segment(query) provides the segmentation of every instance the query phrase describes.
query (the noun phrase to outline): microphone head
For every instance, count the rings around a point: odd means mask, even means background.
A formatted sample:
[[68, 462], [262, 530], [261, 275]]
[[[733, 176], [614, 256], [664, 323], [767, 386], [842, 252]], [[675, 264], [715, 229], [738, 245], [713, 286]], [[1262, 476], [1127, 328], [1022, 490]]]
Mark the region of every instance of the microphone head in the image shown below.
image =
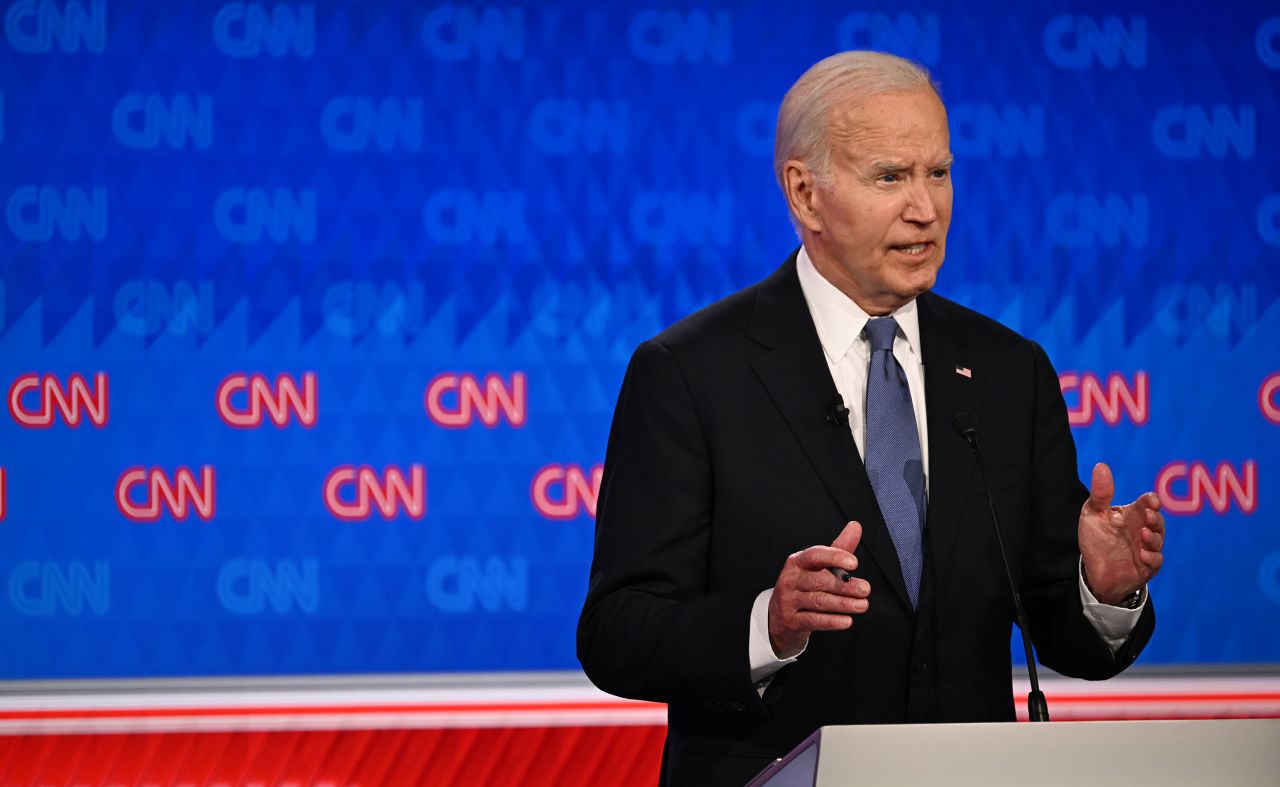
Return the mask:
[[953, 412], [953, 417], [951, 423], [954, 430], [963, 438], [967, 441], [976, 437], [978, 429], [978, 423], [975, 415], [969, 408], [959, 408]]

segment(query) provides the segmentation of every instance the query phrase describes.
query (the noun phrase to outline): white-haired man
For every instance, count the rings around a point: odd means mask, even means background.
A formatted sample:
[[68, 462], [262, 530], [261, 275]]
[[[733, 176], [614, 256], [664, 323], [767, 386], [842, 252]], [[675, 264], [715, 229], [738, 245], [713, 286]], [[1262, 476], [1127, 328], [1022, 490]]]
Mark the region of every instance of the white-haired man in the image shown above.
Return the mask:
[[638, 348], [624, 380], [607, 451], [590, 585], [578, 630], [579, 659], [595, 684], [615, 694], [669, 703], [669, 728], [662, 778], [669, 784], [741, 784], [816, 728], [827, 724], [1013, 720], [1009, 644], [1014, 608], [970, 448], [951, 426], [958, 410], [976, 415], [1014, 576], [1021, 589], [1040, 661], [1061, 673], [1091, 679], [1109, 678], [1132, 663], [1153, 632], [1155, 615], [1144, 588], [1161, 564], [1164, 522], [1154, 493], [1113, 508], [1111, 471], [1099, 464], [1087, 490], [1076, 477], [1076, 455], [1056, 374], [1039, 346], [988, 319], [929, 292], [943, 261], [952, 205], [951, 156], [945, 109], [926, 71], [902, 58], [874, 52], [845, 52], [817, 63], [787, 92], [779, 116], [774, 169], [803, 245], [769, 278], [678, 323]]

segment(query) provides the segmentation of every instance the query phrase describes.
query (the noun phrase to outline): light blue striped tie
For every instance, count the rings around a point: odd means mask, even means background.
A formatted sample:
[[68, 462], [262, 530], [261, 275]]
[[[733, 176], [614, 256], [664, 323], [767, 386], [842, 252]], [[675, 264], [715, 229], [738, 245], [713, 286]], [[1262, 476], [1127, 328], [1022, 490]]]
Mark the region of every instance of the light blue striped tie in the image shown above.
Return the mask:
[[866, 394], [866, 430], [865, 453], [867, 473], [899, 558], [905, 583], [913, 607], [917, 606], [923, 560], [922, 537], [926, 509], [924, 476], [921, 449], [908, 381], [902, 368], [891, 352], [898, 325], [892, 317], [870, 319], [863, 330], [871, 345]]

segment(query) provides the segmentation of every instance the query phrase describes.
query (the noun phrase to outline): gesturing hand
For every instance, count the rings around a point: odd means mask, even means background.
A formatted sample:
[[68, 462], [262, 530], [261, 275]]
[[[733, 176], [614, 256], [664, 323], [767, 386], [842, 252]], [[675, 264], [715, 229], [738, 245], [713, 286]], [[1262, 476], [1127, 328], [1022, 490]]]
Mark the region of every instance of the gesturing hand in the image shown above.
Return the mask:
[[834, 567], [854, 571], [859, 563], [854, 555], [862, 534], [861, 524], [852, 520], [830, 546], [814, 546], [789, 555], [775, 584], [768, 611], [770, 641], [777, 658], [789, 658], [803, 650], [811, 632], [823, 630], [844, 630], [852, 625], [851, 615], [865, 613], [869, 607], [870, 584], [856, 577], [846, 582], [837, 578], [829, 569]]
[[1099, 463], [1093, 467], [1089, 498], [1082, 508], [1079, 519], [1078, 538], [1083, 561], [1086, 583], [1096, 598], [1103, 603], [1115, 604], [1134, 591], [1142, 587], [1156, 574], [1163, 562], [1162, 549], [1165, 529], [1159, 496], [1149, 491], [1127, 506], [1111, 506], [1115, 483], [1107, 464]]

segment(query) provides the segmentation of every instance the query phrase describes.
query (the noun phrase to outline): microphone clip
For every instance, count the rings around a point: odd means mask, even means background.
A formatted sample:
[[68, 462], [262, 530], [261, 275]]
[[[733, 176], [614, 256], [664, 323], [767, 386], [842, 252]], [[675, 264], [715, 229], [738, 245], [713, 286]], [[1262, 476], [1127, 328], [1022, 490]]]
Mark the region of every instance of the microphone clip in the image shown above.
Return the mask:
[[835, 424], [839, 424], [847, 427], [849, 423], [850, 410], [844, 405], [842, 397], [838, 396], [828, 405], [828, 407], [825, 419], [828, 423]]

